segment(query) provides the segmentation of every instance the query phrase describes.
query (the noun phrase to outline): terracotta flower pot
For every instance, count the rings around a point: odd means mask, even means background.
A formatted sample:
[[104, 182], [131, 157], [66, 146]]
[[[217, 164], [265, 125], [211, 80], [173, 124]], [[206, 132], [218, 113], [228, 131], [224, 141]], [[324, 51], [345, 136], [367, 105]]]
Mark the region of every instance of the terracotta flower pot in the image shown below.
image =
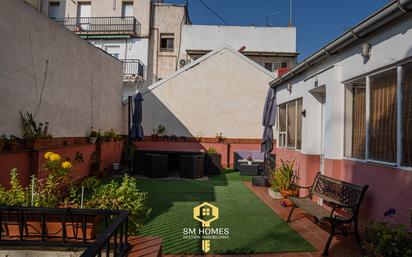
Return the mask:
[[293, 205], [293, 203], [286, 197], [291, 196], [297, 196], [299, 195], [299, 191], [297, 190], [280, 190], [280, 194], [281, 194], [283, 198], [283, 203], [284, 201], [285, 205], [289, 207]]

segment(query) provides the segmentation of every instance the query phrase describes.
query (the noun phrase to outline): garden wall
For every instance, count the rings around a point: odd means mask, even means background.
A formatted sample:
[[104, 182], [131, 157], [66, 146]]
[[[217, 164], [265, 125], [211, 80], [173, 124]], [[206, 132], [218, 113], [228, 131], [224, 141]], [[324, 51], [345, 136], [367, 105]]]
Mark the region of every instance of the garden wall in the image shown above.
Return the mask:
[[0, 5], [0, 34], [4, 35], [0, 39], [0, 94], [2, 98], [0, 102], [0, 134], [6, 133], [21, 136], [21, 122], [18, 111], [29, 111], [34, 114], [37, 121], [50, 123], [50, 132], [56, 137], [71, 136], [87, 136], [92, 125], [97, 129], [107, 130], [111, 128], [118, 132], [122, 131], [122, 66], [121, 62], [95, 47], [50, 19], [25, 2], [18, 0], [1, 0]]
[[93, 168], [93, 164], [98, 160], [100, 164], [98, 171], [101, 172], [109, 170], [114, 162], [120, 162], [123, 148], [123, 140], [119, 141], [109, 142], [104, 142], [100, 144], [91, 144], [87, 143], [75, 145], [59, 146], [45, 148], [41, 149], [33, 150], [22, 149], [13, 151], [4, 151], [0, 152], [0, 185], [6, 188], [9, 188], [10, 176], [10, 170], [17, 167], [18, 171], [19, 177], [23, 185], [26, 186], [30, 183], [30, 176], [34, 174], [40, 178], [45, 176], [45, 173], [41, 172], [43, 166], [45, 162], [44, 154], [50, 151], [59, 154], [62, 158], [70, 161], [73, 165], [72, 172], [72, 180], [76, 181], [91, 175]]
[[201, 141], [197, 141], [193, 138], [188, 138], [186, 142], [172, 141], [153, 141], [146, 137], [145, 140], [140, 142], [135, 143], [136, 147], [140, 150], [149, 150], [182, 151], [193, 151], [206, 152], [210, 148], [215, 148], [218, 153], [222, 155], [222, 167], [233, 167], [234, 152], [240, 150], [253, 150], [260, 151], [260, 139], [227, 139], [222, 143], [217, 142], [217, 140], [213, 138], [204, 138], [203, 137]]
[[[375, 164], [349, 160], [325, 159], [324, 165], [325, 175], [356, 184], [370, 186], [361, 205], [360, 222], [363, 226], [373, 219], [383, 220], [394, 223], [410, 224], [410, 211], [412, 200], [412, 194], [410, 191], [412, 184], [412, 176], [411, 171]], [[298, 183], [302, 186], [311, 186], [317, 173], [320, 169], [320, 155], [305, 154], [299, 151], [295, 151], [281, 148], [275, 148], [278, 164], [280, 160], [289, 161], [295, 160], [295, 167], [297, 171], [299, 179]], [[395, 209], [396, 213], [390, 216], [383, 215], [390, 209]], [[301, 194], [306, 194], [307, 190], [302, 190]]]

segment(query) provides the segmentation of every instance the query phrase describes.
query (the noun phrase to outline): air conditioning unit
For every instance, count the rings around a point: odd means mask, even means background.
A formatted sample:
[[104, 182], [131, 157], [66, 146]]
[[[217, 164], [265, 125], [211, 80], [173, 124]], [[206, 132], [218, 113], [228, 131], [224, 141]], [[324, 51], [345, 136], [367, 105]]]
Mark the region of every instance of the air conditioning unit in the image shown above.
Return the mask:
[[179, 63], [180, 67], [182, 67], [186, 65], [186, 60], [184, 59], [180, 59]]

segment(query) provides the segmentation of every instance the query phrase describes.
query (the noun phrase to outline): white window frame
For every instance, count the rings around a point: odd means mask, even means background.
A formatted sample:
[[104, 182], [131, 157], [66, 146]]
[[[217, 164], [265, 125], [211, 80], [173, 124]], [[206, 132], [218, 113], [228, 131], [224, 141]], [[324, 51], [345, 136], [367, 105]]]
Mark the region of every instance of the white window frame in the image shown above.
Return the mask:
[[[297, 148], [298, 134], [297, 124], [298, 116], [303, 114], [298, 112], [298, 106], [297, 101], [302, 100], [302, 110], [303, 108], [303, 97], [300, 97], [284, 103], [278, 105], [278, 125], [279, 123], [280, 115], [280, 108], [279, 108], [282, 104], [286, 106], [285, 122], [286, 126], [286, 131], [280, 131], [279, 125], [278, 127], [278, 142], [277, 144], [279, 148], [284, 148], [297, 151], [301, 151], [302, 146], [302, 141], [301, 143], [301, 149]], [[295, 134], [295, 138], [294, 147], [292, 147], [288, 146], [288, 137], [287, 133], [288, 125], [288, 109], [289, 111], [288, 103], [295, 102], [293, 101], [297, 102], [295, 104]], [[301, 132], [303, 135], [303, 118], [302, 121], [302, 127]], [[303, 137], [301, 137], [301, 139], [303, 142]]]
[[[342, 84], [347, 84], [355, 81], [362, 77], [366, 77], [365, 104], [366, 108], [365, 109], [365, 127], [366, 131], [365, 140], [365, 159], [360, 159], [352, 157], [343, 156], [343, 159], [356, 161], [366, 163], [370, 163], [384, 165], [390, 167], [400, 168], [408, 171], [412, 171], [412, 167], [404, 166], [401, 165], [402, 161], [402, 137], [403, 133], [402, 120], [402, 114], [403, 94], [402, 90], [403, 72], [403, 66], [412, 62], [411, 58], [407, 59], [390, 66], [377, 70], [364, 75], [358, 76], [355, 78], [342, 82]], [[397, 77], [396, 78], [396, 86], [397, 108], [397, 119], [396, 144], [397, 142], [396, 151], [396, 163], [388, 162], [371, 159], [369, 157], [369, 135], [370, 113], [370, 77], [396, 68]], [[345, 152], [345, 144], [343, 144], [343, 152]], [[345, 104], [346, 102], [346, 94], [345, 96]], [[346, 111], [346, 105], [345, 108]]]

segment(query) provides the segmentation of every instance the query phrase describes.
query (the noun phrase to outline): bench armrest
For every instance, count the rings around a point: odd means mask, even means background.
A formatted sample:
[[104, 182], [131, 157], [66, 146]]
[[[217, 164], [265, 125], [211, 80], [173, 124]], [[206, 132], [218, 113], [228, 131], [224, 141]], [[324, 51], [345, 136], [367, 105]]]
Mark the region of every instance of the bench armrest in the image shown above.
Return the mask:
[[310, 190], [311, 188], [311, 186], [306, 187], [295, 184], [291, 184], [290, 187], [297, 189], [305, 189]]

